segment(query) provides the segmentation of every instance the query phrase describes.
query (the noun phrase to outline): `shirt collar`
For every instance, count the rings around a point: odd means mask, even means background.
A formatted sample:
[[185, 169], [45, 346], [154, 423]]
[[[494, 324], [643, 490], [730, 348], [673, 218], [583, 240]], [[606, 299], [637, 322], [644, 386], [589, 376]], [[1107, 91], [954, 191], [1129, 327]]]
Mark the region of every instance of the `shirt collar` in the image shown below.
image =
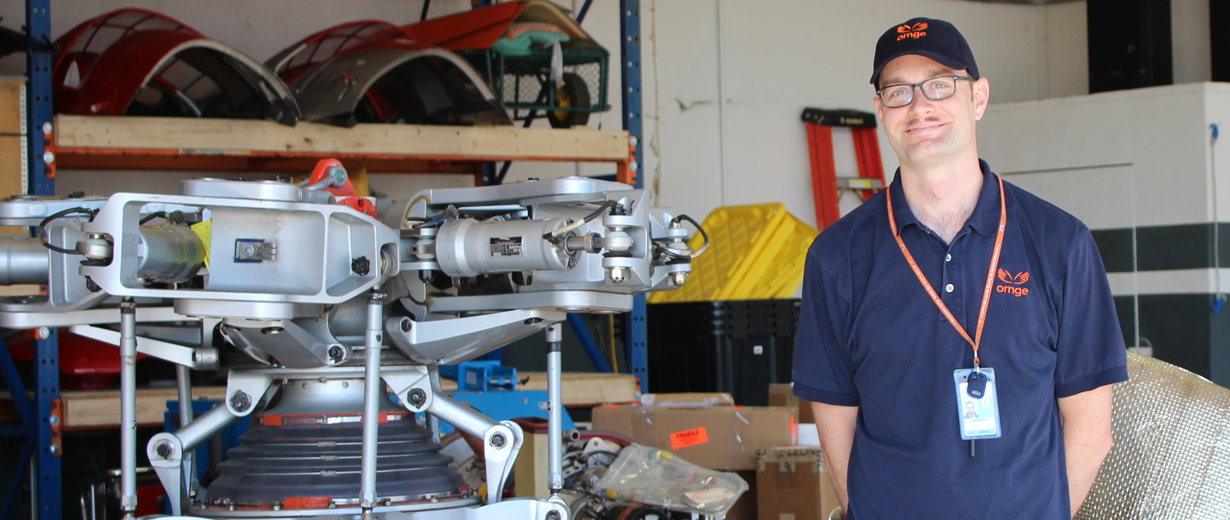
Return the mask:
[[[978, 201], [971, 215], [966, 221], [966, 225], [972, 227], [974, 231], [984, 235], [991, 236], [997, 234], [999, 222], [999, 186], [998, 181], [987, 163], [980, 159], [979, 164], [984, 177]], [[893, 202], [893, 210], [899, 234], [907, 225], [912, 224], [923, 227], [921, 223], [910, 209], [906, 200], [901, 182], [900, 168], [898, 168], [890, 186]]]

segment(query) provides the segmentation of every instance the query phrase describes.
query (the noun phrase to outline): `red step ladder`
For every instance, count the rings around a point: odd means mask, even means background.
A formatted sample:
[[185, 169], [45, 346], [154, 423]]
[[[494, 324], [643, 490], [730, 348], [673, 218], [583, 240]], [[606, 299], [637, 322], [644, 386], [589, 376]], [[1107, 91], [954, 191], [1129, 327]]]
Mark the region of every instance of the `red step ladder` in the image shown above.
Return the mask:
[[[885, 186], [882, 163], [876, 130], [875, 114], [854, 110], [805, 108], [801, 117], [805, 123], [810, 156], [816, 214], [817, 228], [822, 231], [840, 218], [839, 201], [843, 190], [858, 190], [864, 202]], [[832, 127], [849, 127], [852, 131], [858, 168], [858, 177], [838, 177], [835, 165], [832, 135]]]

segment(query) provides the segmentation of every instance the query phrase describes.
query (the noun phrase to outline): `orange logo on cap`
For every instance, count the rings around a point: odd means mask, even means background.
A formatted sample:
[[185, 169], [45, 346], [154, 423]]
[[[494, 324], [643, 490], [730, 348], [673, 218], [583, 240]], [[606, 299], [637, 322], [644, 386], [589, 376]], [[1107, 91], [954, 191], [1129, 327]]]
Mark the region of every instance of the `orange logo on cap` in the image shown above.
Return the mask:
[[1013, 287], [1025, 284], [1030, 278], [1030, 274], [1028, 271], [1022, 272], [1014, 276], [1009, 272], [1000, 268], [998, 271], [998, 277], [1001, 282], [1012, 285], [997, 285], [996, 291], [1002, 293], [1008, 293], [1018, 297], [1024, 296], [1029, 294], [1029, 289], [1022, 287]]
[[901, 34], [898, 36], [897, 41], [909, 38], [919, 39], [926, 36], [926, 32], [924, 32], [928, 27], [927, 22], [920, 22], [912, 25], [908, 24], [904, 24], [898, 27], [897, 32]]

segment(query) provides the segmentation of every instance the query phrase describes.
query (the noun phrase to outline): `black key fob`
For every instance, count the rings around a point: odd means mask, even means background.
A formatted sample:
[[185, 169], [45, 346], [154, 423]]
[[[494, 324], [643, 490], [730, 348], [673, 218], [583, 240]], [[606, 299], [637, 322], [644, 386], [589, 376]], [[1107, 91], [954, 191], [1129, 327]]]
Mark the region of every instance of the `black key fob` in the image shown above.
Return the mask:
[[967, 385], [967, 394], [976, 399], [981, 399], [984, 395], [988, 379], [986, 375], [980, 372], [973, 372], [968, 376]]

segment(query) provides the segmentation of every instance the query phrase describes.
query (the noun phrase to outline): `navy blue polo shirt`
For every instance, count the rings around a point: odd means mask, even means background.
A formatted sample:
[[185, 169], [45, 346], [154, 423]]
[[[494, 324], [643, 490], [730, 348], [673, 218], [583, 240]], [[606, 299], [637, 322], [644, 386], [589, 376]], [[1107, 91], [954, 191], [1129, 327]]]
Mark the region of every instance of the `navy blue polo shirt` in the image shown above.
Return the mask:
[[[1070, 507], [1060, 415], [1056, 400], [1127, 379], [1125, 347], [1102, 262], [1090, 232], [1077, 218], [1004, 181], [1008, 217], [999, 266], [980, 347], [981, 366], [994, 368], [998, 380], [1002, 438], [977, 441], [975, 458], [969, 456], [969, 442], [961, 440], [952, 371], [972, 367], [972, 350], [925, 292], [895, 242], [887, 215], [885, 193], [879, 193], [820, 234], [808, 253], [794, 365], [794, 393], [805, 400], [859, 408], [847, 482], [850, 500], [849, 519], [991, 518], [1069, 520]], [[949, 246], [912, 214], [902, 190], [900, 172], [890, 187], [899, 233], [930, 283], [970, 336], [974, 334], [1000, 216], [999, 187], [986, 162], [980, 161], [985, 180], [974, 211]]]

